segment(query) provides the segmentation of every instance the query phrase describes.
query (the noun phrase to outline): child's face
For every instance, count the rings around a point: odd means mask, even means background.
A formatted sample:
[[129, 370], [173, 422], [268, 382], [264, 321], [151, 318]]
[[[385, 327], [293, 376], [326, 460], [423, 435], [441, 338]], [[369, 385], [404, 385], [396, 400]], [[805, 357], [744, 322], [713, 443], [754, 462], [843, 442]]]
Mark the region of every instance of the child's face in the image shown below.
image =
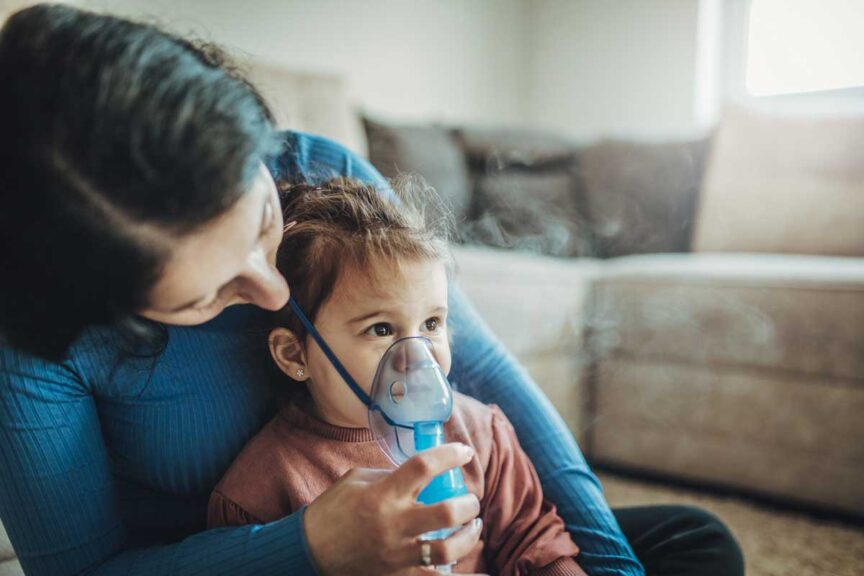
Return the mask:
[[[384, 261], [366, 270], [349, 269], [344, 271], [330, 297], [319, 310], [315, 324], [325, 341], [360, 386], [369, 393], [380, 360], [390, 345], [398, 339], [413, 336], [425, 336], [432, 341], [436, 358], [445, 374], [449, 373], [451, 358], [446, 328], [447, 314], [447, 275], [444, 262], [419, 260], [402, 262], [398, 266]], [[350, 389], [311, 336], [306, 341], [306, 375], [310, 378], [307, 383], [319, 417], [332, 424], [345, 427], [368, 427], [367, 408]]]

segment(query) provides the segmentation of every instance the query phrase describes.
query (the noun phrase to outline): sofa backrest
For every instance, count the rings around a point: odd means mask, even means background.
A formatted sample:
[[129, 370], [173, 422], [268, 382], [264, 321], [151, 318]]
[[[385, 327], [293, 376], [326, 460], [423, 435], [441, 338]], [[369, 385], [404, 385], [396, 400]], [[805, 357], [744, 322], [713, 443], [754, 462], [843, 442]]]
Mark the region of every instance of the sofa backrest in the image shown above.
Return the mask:
[[367, 149], [365, 135], [358, 115], [349, 103], [348, 86], [342, 77], [331, 75], [296, 72], [274, 65], [251, 60], [243, 68], [252, 82], [264, 97], [274, 114], [278, 127], [316, 134], [335, 140], [362, 156], [366, 157]]
[[757, 252], [833, 256], [864, 256], [864, 115], [840, 117], [811, 117], [771, 115], [732, 107], [723, 116], [711, 154], [700, 202], [694, 250], [702, 252]]
[[463, 242], [524, 250], [557, 256], [583, 256], [605, 258], [641, 253], [684, 252], [690, 248], [694, 210], [702, 176], [708, 140], [666, 143], [604, 141], [582, 147], [553, 134], [521, 129], [455, 128], [437, 125], [398, 125], [366, 120], [370, 161], [387, 176], [413, 172], [423, 177], [453, 204]]
[[8, 536], [1, 522], [0, 523], [0, 561], [6, 560], [14, 556], [14, 551], [9, 541]]

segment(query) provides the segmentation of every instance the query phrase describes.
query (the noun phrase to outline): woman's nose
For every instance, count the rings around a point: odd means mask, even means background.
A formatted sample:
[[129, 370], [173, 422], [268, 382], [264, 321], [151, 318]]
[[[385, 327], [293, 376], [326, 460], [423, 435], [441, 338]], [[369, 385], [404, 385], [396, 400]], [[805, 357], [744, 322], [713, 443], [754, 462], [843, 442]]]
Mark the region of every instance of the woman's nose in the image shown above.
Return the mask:
[[250, 255], [246, 271], [244, 272], [241, 290], [241, 297], [247, 302], [268, 310], [278, 310], [285, 306], [290, 295], [289, 287], [285, 279], [270, 261], [263, 250], [257, 250]]

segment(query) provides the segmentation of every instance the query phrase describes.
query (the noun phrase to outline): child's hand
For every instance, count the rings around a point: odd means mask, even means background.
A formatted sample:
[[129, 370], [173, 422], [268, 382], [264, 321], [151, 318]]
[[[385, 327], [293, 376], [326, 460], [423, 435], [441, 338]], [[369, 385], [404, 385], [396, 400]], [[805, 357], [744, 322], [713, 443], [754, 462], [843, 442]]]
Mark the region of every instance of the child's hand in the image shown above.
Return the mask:
[[362, 576], [429, 576], [430, 568], [423, 568], [420, 535], [426, 532], [464, 524], [468, 525], [445, 540], [430, 542], [432, 565], [442, 565], [457, 561], [473, 549], [480, 537], [481, 522], [470, 522], [479, 514], [480, 506], [477, 497], [471, 494], [428, 506], [418, 503], [417, 498], [422, 489], [436, 476], [452, 468], [462, 466], [471, 460], [474, 451], [462, 444], [448, 444], [418, 454], [394, 471], [369, 469], [353, 469], [310, 504], [304, 514], [305, 531], [309, 548], [320, 574], [324, 576], [341, 576], [347, 574]]

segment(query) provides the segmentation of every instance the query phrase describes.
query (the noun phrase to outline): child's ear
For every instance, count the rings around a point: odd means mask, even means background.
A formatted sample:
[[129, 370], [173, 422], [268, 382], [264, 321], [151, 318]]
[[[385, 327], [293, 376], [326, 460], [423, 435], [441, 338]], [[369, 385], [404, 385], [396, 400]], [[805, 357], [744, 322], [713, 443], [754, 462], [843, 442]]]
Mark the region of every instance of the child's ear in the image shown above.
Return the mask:
[[269, 335], [269, 348], [273, 359], [279, 368], [288, 376], [297, 381], [305, 381], [309, 378], [303, 346], [292, 331], [283, 327], [272, 329]]

